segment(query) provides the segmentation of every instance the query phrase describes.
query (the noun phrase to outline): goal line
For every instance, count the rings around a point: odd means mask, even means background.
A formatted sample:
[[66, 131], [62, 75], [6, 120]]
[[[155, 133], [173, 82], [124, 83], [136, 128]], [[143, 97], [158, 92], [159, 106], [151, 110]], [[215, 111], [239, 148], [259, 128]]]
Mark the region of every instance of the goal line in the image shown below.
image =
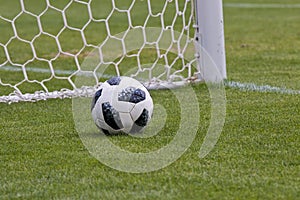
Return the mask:
[[235, 81], [224, 81], [224, 85], [229, 88], [237, 89], [243, 91], [248, 91], [266, 93], [274, 93], [285, 94], [294, 95], [298, 95], [300, 94], [300, 90], [296, 90], [285, 88], [273, 86], [267, 85], [258, 85], [254, 83], [243, 83]]
[[[262, 93], [266, 92], [273, 93], [287, 94], [296, 95], [300, 94], [300, 90], [296, 90], [285, 88], [268, 85], [260, 85], [253, 83], [245, 83], [234, 81], [224, 81], [224, 85], [229, 88], [237, 89], [243, 91], [262, 92]], [[63, 96], [71, 98], [77, 96], [90, 96], [93, 94], [94, 90], [91, 88], [84, 87], [76, 90], [64, 90], [66, 91], [60, 93], [56, 92], [47, 94], [42, 97], [42, 94], [37, 93], [34, 95], [39, 95], [42, 99], [51, 98], [62, 98], [59, 96]], [[50, 71], [51, 70], [40, 68], [35, 67], [31, 67], [26, 70], [38, 73], [49, 73]], [[0, 70], [7, 71], [21, 71], [21, 69], [16, 67], [10, 66], [1, 66]], [[59, 75], [69, 75], [75, 72], [76, 71], [64, 70], [56, 70], [55, 73]], [[112, 75], [106, 74], [102, 74], [98, 76], [100, 76], [108, 79], [114, 76]], [[27, 96], [24, 96], [24, 99], [28, 99], [33, 98], [33, 96], [27, 94]], [[13, 102], [17, 101], [21, 101], [19, 97], [17, 97], [12, 100]], [[78, 76], [82, 76], [81, 75], [85, 76], [85, 74], [78, 74]]]

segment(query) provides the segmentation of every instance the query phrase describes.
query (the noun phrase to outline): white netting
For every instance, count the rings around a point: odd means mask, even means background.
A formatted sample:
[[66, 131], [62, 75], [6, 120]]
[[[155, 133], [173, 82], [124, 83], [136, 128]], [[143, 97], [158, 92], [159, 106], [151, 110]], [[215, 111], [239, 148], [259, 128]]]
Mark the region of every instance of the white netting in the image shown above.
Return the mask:
[[[196, 80], [199, 72], [195, 67], [195, 52], [192, 47], [194, 42], [193, 17], [193, 2], [189, 0], [73, 0], [12, 0], [8, 1], [0, 0], [1, 5], [0, 10], [0, 102], [36, 101], [41, 99], [74, 97], [91, 95], [98, 84], [110, 77], [117, 75], [126, 75], [134, 77], [144, 82], [148, 88], [159, 88], [172, 85], [177, 86]], [[88, 74], [89, 80], [77, 83], [76, 78], [80, 77], [84, 74]]]

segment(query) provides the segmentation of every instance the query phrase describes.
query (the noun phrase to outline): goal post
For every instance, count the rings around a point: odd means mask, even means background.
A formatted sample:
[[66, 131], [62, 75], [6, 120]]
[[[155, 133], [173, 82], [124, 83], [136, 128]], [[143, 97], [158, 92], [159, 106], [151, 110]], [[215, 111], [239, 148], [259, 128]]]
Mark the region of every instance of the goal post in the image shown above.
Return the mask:
[[[141, 81], [150, 89], [177, 87], [193, 82], [197, 82], [205, 80], [218, 81], [215, 77], [210, 77], [210, 69], [207, 64], [207, 59], [211, 59], [217, 67], [222, 80], [226, 78], [226, 70], [223, 19], [222, 0], [97, 0], [63, 0], [59, 1], [49, 0], [16, 0], [12, 1], [3, 1], [0, 10], [0, 102], [8, 103], [23, 101], [35, 101], [56, 98], [70, 98], [82, 96], [91, 96], [99, 84], [112, 76], [121, 75], [131, 76]], [[89, 77], [88, 83], [79, 85], [77, 80], [83, 77]]]
[[197, 28], [196, 35], [197, 39], [196, 41], [200, 47], [200, 55], [201, 53], [201, 49], [205, 50], [209, 56], [200, 56], [199, 64], [200, 66], [200, 70], [203, 76], [209, 80], [214, 78], [212, 77], [207, 77], [211, 73], [207, 72], [211, 69], [205, 67], [207, 66], [205, 64], [207, 58], [212, 59], [220, 73], [220, 77], [225, 80], [227, 76], [226, 73], [226, 68], [225, 47], [224, 30], [223, 9], [222, 0], [196, 0], [195, 11]]

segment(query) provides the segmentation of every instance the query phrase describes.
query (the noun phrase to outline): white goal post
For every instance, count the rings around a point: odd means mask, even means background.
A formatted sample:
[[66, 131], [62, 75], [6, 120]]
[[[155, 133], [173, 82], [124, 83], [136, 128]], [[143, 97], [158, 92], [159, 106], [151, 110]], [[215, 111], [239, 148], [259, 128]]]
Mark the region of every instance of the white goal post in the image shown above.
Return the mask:
[[[211, 59], [217, 67], [220, 74], [221, 79], [226, 79], [226, 71], [223, 16], [222, 0], [97, 0], [13, 0], [15, 1], [2, 1], [0, 11], [0, 102], [9, 103], [23, 101], [35, 101], [56, 98], [69, 98], [92, 95], [101, 82], [110, 77], [118, 75], [130, 76], [139, 80], [150, 89], [176, 87], [193, 82], [208, 80], [216, 81], [214, 77], [205, 77], [210, 75], [206, 59]], [[88, 77], [84, 84], [76, 82], [77, 77]]]
[[[198, 29], [196, 32], [196, 37], [198, 33], [199, 45], [203, 48], [199, 48], [205, 50], [215, 63], [220, 73], [221, 78], [225, 79], [227, 77], [226, 72], [225, 46], [224, 31], [223, 8], [222, 4], [222, 0], [196, 0], [196, 24], [198, 25]], [[207, 75], [206, 71], [211, 69], [205, 67], [205, 60], [206, 56], [202, 56], [203, 59], [199, 60], [201, 66], [200, 70], [203, 76]]]

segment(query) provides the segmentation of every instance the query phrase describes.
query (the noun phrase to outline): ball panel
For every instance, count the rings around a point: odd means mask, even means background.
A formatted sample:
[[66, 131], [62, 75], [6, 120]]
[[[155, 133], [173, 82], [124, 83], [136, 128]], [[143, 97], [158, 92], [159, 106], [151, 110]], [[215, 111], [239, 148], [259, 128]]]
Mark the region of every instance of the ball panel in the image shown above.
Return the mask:
[[118, 130], [123, 128], [122, 121], [121, 123], [119, 112], [115, 109], [113, 108], [109, 102], [106, 102], [102, 103], [102, 109], [104, 120], [109, 126], [115, 130]]
[[151, 118], [153, 111], [153, 106], [152, 99], [150, 100], [151, 99], [146, 99], [146, 100], [136, 104], [135, 105], [131, 112], [130, 111], [133, 120], [135, 121], [139, 118], [142, 113], [144, 109], [148, 110], [149, 113], [148, 114], [150, 118]]
[[99, 89], [95, 94], [92, 101], [91, 110], [93, 110], [95, 106], [95, 105], [102, 93], [102, 89]]
[[153, 104], [152, 99], [147, 89], [138, 81], [134, 79], [127, 77], [113, 77], [113, 78], [103, 83], [95, 94], [92, 103], [92, 115], [97, 127], [101, 130], [106, 134], [117, 134], [121, 132], [130, 133], [136, 133], [142, 131], [149, 122], [152, 116], [153, 108]]
[[97, 126], [98, 124], [98, 120], [102, 120], [104, 121], [102, 113], [102, 110], [101, 103], [98, 102], [100, 101], [97, 101], [93, 109], [92, 110], [92, 116]]
[[121, 101], [129, 102], [133, 93], [134, 93], [135, 89], [136, 88], [129, 86], [131, 87], [127, 87], [123, 89], [121, 88], [122, 89], [119, 93], [118, 91], [118, 100]]
[[111, 135], [111, 133], [107, 130], [102, 128], [98, 128], [106, 135]]
[[121, 78], [117, 76], [118, 77], [113, 77], [110, 79], [106, 81], [106, 82], [112, 86], [115, 85], [119, 85], [120, 81], [121, 83]]
[[111, 102], [113, 98], [113, 95], [112, 95], [115, 88], [115, 86], [111, 86], [105, 82], [103, 85], [102, 90], [103, 88], [102, 93], [100, 98], [102, 102]]
[[118, 112], [126, 112], [128, 113], [133, 109], [134, 105], [134, 104], [127, 102], [118, 101], [114, 101], [113, 100], [112, 105]]
[[145, 92], [139, 88], [132, 87], [128, 87], [122, 90], [122, 91], [118, 93], [118, 99], [119, 101], [123, 101], [133, 103], [138, 103], [144, 100], [145, 100], [146, 96]]
[[145, 109], [143, 109], [142, 113], [134, 123], [138, 126], [142, 127], [146, 126], [150, 117], [149, 115], [149, 111]]
[[145, 127], [142, 127], [135, 124], [134, 123], [130, 131], [128, 132], [132, 134], [133, 134], [141, 132]]
[[109, 129], [108, 125], [105, 123], [105, 121], [99, 118], [95, 120], [95, 122], [96, 126], [100, 129]]
[[125, 77], [124, 76], [120, 77], [121, 79], [121, 80], [119, 84], [120, 88], [125, 88], [130, 86], [135, 88], [139, 88], [139, 87], [143, 86], [140, 82], [135, 79], [129, 77]]
[[146, 96], [145, 92], [142, 90], [138, 88], [139, 89], [135, 89], [132, 94], [130, 98], [129, 102], [134, 103], [138, 103], [145, 100]]
[[131, 128], [134, 123], [131, 117], [130, 113], [124, 113], [120, 112], [119, 115], [120, 113], [120, 118], [122, 122], [123, 126], [123, 127], [122, 131], [126, 133], [128, 133], [129, 132]]
[[154, 104], [153, 106], [153, 101], [151, 97], [149, 92], [147, 90], [146, 95], [146, 100], [140, 103], [143, 103], [144, 107], [149, 111], [150, 115], [151, 117], [153, 113], [153, 108]]

